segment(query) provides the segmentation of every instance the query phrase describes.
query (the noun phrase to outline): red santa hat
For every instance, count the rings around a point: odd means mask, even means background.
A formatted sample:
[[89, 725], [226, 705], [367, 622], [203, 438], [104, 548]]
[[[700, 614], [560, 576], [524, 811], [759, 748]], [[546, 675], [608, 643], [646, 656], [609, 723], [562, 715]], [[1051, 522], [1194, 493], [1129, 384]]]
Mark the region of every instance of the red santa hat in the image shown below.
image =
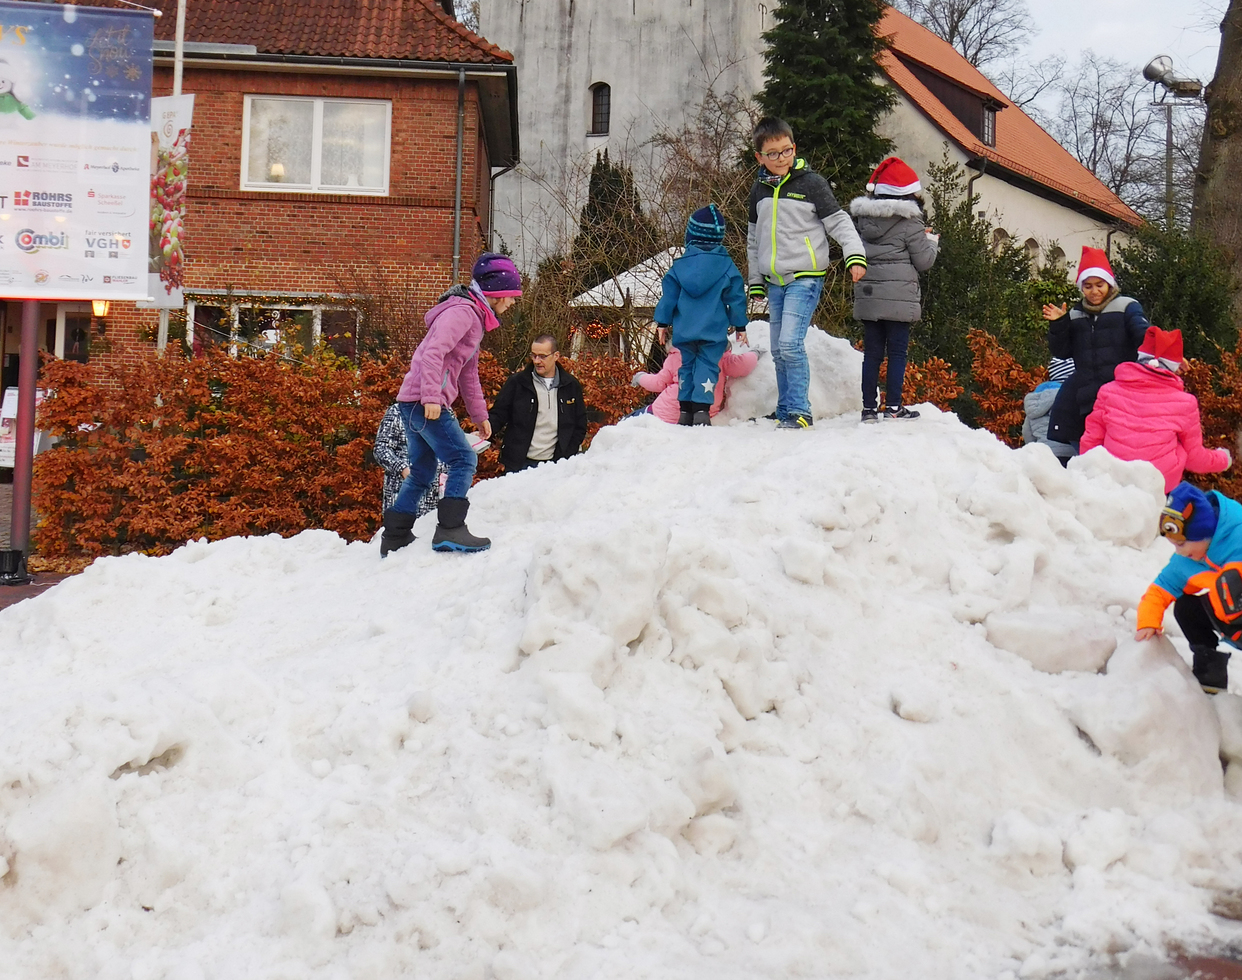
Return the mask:
[[918, 176], [913, 169], [897, 157], [889, 157], [882, 161], [874, 171], [866, 187], [867, 191], [877, 196], [901, 197], [919, 193], [922, 189]]
[[1147, 329], [1144, 340], [1138, 351], [1137, 360], [1145, 366], [1155, 368], [1159, 367], [1174, 372], [1179, 371], [1183, 358], [1183, 340], [1180, 331], [1176, 329], [1167, 331], [1153, 325]]
[[1101, 249], [1084, 246], [1078, 268], [1076, 283], [1080, 289], [1086, 278], [1096, 277], [1105, 281], [1110, 285], [1116, 288], [1117, 283], [1106, 253]]

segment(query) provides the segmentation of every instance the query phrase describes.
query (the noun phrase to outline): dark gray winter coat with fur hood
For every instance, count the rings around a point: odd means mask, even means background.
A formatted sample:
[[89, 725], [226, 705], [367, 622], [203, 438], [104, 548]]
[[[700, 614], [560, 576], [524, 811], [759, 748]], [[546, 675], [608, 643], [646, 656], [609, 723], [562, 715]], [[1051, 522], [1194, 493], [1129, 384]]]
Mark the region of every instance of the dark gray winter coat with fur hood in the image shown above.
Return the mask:
[[851, 202], [850, 211], [866, 250], [867, 274], [854, 285], [854, 317], [864, 321], [885, 320], [912, 323], [921, 319], [921, 295], [918, 274], [932, 268], [938, 253], [938, 239], [927, 234], [924, 216], [918, 202], [908, 199], [861, 197]]

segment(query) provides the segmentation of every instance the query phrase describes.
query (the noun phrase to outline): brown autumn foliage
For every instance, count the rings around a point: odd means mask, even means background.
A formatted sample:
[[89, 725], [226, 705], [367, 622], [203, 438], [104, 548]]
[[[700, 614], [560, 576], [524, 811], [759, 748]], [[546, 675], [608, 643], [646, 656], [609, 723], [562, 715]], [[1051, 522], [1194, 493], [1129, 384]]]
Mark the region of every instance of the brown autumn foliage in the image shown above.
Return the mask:
[[1024, 396], [1047, 378], [1047, 370], [1043, 365], [1028, 371], [998, 343], [995, 337], [983, 330], [973, 329], [967, 335], [968, 345], [973, 355], [972, 375], [977, 389], [971, 394], [978, 407], [978, 420], [981, 426], [1013, 448], [1022, 445], [1021, 431], [1025, 415], [1023, 403]]
[[1187, 474], [1187, 478], [1208, 489], [1216, 489], [1235, 499], [1242, 496], [1242, 474], [1238, 465], [1239, 441], [1242, 436], [1242, 335], [1232, 351], [1222, 351], [1219, 366], [1201, 360], [1189, 359], [1183, 364], [1182, 374], [1186, 389], [1198, 398], [1205, 446], [1213, 448], [1228, 448], [1234, 457], [1234, 464], [1226, 473], [1203, 476]]
[[[957, 373], [949, 363], [940, 357], [932, 356], [919, 365], [908, 361], [903, 382], [902, 403], [906, 405], [929, 403], [944, 411], [951, 411], [953, 402], [963, 393], [964, 387], [958, 379]], [[886, 358], [880, 368], [878, 387], [881, 405], [885, 399], [885, 387], [888, 363]], [[862, 351], [863, 343], [860, 339], [855, 345], [856, 349]]]
[[[36, 457], [35, 498], [41, 520], [34, 537], [39, 560], [56, 563], [137, 551], [160, 555], [191, 539], [274, 533], [292, 535], [308, 528], [326, 528], [352, 540], [368, 538], [378, 526], [381, 472], [369, 455], [378, 421], [398, 389], [407, 364], [397, 356], [354, 364], [323, 350], [299, 364], [277, 356], [232, 358], [215, 348], [194, 361], [152, 356], [135, 366], [116, 369], [117, 386], [91, 386], [88, 367], [68, 360], [47, 362], [44, 377], [53, 394], [40, 409], [39, 425], [61, 439], [57, 447]], [[1011, 445], [1019, 445], [1023, 395], [1043, 379], [1043, 370], [1026, 371], [987, 332], [971, 331], [974, 392], [983, 426]], [[1190, 359], [1184, 367], [1185, 386], [1199, 398], [1206, 444], [1234, 448], [1242, 423], [1242, 340], [1234, 351], [1222, 354], [1220, 366]], [[629, 385], [633, 367], [615, 355], [585, 351], [565, 365], [583, 384], [590, 422], [587, 437], [641, 405], [647, 394]], [[907, 367], [904, 398], [908, 405], [926, 401], [948, 410], [964, 389], [949, 363], [934, 358]], [[508, 372], [491, 354], [480, 355], [480, 377], [489, 402], [496, 396]], [[1242, 477], [1234, 470], [1195, 481], [1233, 496], [1242, 495]], [[478, 479], [499, 475], [497, 452], [491, 449], [480, 461]]]
[[[34, 492], [40, 519], [33, 543], [43, 560], [131, 553], [165, 554], [187, 540], [273, 533], [292, 535], [309, 528], [326, 528], [350, 540], [369, 538], [378, 526], [382, 472], [370, 456], [378, 423], [399, 388], [407, 363], [396, 356], [354, 364], [323, 350], [298, 363], [276, 355], [233, 358], [219, 348], [191, 361], [151, 356], [137, 365], [115, 369], [116, 386], [92, 386], [87, 366], [67, 360], [46, 363], [44, 382], [54, 393], [41, 407], [38, 425], [60, 439], [58, 446], [36, 458]], [[591, 420], [587, 438], [639, 405], [644, 393], [629, 386], [630, 368], [618, 358], [585, 354], [567, 366], [582, 382]], [[480, 358], [480, 374], [488, 399], [494, 398], [507, 374], [486, 352]], [[479, 479], [500, 473], [494, 449], [480, 461]]]

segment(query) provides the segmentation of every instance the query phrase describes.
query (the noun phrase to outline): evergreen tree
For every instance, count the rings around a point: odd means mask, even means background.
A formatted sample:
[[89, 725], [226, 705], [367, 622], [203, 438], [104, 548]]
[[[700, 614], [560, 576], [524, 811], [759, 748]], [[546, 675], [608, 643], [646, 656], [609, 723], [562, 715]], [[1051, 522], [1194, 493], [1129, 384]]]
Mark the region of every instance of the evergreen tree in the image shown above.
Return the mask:
[[766, 45], [765, 88], [759, 100], [764, 113], [784, 118], [793, 128], [800, 154], [838, 187], [837, 197], [844, 201], [863, 186], [873, 167], [891, 150], [892, 142], [875, 134], [876, 123], [893, 106], [896, 96], [884, 82], [876, 57], [886, 44], [876, 32], [885, 5], [877, 0], [782, 0], [774, 12], [775, 25], [763, 35]]
[[576, 278], [575, 288], [579, 291], [590, 289], [648, 258], [659, 250], [658, 234], [653, 224], [644, 214], [631, 169], [627, 166], [611, 163], [606, 150], [598, 155], [590, 176], [587, 200], [581, 212], [578, 232], [572, 245], [571, 256]]

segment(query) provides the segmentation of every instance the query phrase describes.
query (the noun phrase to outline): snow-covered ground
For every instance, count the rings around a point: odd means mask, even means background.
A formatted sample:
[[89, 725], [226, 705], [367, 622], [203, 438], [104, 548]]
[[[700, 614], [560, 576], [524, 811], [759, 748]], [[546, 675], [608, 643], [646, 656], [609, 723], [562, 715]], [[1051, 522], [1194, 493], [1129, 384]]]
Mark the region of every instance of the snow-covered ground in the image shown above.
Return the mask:
[[639, 418], [602, 432], [585, 456], [475, 487], [470, 527], [495, 539], [483, 556], [434, 555], [427, 517], [413, 546], [380, 562], [375, 544], [346, 544], [329, 532], [192, 544], [169, 557], [109, 560], [0, 616], [0, 975], [79, 980], [540, 980], [544, 978], [1033, 978], [1069, 975], [1116, 956], [1161, 955], [1169, 943], [1204, 949], [1238, 940], [1239, 927], [1208, 912], [1215, 893], [1242, 887], [1242, 811], [1225, 786], [1242, 787], [1242, 764], [1223, 777], [1219, 755], [1242, 758], [1242, 697], [1206, 698], [1169, 641], [1132, 642], [1135, 603], [1170, 551], [1154, 537], [1162, 482], [1154, 469], [1092, 453], [1064, 471], [1042, 446], [1014, 451], [928, 407], [918, 423], [858, 424], [858, 354], [813, 331], [815, 429], [788, 433], [742, 420], [772, 407], [771, 358], [736, 389], [730, 414], [708, 432]]

